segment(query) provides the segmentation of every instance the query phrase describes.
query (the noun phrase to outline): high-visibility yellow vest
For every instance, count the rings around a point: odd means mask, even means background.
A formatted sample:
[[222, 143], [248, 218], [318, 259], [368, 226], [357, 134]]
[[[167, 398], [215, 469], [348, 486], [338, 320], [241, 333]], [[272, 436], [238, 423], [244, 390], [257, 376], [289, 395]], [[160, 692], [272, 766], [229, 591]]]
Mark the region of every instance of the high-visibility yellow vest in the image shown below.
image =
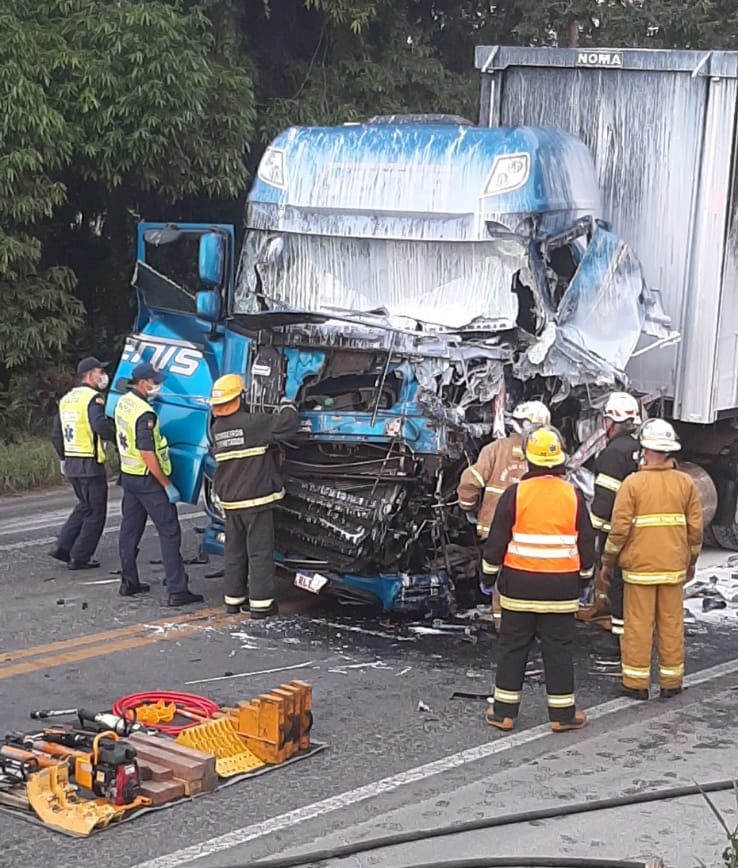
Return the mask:
[[[136, 446], [136, 423], [143, 414], [155, 412], [149, 403], [136, 393], [131, 391], [122, 396], [117, 403], [115, 413], [116, 436], [120, 457], [121, 472], [137, 476], [147, 475], [149, 471], [141, 456], [141, 452]], [[167, 440], [160, 432], [158, 416], [156, 418], [153, 433], [155, 451], [163, 472], [168, 477], [172, 471]]]
[[99, 392], [87, 385], [82, 385], [74, 388], [62, 397], [59, 406], [59, 411], [64, 447], [65, 458], [85, 458], [94, 459], [101, 464], [105, 462], [106, 457], [102, 441], [93, 431], [89, 421], [88, 409], [90, 402], [99, 396]]

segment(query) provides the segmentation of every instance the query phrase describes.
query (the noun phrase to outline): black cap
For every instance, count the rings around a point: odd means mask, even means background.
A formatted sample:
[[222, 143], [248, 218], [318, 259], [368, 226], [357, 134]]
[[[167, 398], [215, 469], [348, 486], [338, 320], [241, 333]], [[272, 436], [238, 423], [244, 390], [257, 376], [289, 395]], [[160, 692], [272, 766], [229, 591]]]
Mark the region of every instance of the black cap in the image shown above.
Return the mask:
[[76, 371], [78, 375], [82, 375], [99, 368], [101, 369], [106, 367], [110, 363], [101, 361], [96, 358], [91, 356], [92, 357], [85, 357], [78, 363]]
[[156, 369], [151, 363], [141, 363], [133, 369], [130, 380], [133, 382], [143, 380], [152, 380], [156, 383], [162, 383], [165, 378], [164, 374]]

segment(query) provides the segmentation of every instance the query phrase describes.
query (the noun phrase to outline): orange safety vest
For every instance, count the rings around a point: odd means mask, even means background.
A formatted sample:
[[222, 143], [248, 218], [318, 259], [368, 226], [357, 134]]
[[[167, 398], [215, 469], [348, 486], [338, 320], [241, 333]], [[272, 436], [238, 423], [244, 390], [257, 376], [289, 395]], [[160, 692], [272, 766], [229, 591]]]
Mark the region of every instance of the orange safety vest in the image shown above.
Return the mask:
[[521, 481], [517, 487], [515, 521], [503, 563], [507, 567], [518, 570], [548, 573], [579, 573], [580, 561], [577, 545], [577, 517], [578, 501], [574, 487], [559, 476], [540, 476]]

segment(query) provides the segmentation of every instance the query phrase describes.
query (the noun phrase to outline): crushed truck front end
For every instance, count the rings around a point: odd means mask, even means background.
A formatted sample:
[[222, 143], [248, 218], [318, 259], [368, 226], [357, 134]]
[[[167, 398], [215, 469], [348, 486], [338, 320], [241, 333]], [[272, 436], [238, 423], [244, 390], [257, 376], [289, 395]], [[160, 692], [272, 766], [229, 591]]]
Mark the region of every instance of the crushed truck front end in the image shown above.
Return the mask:
[[[328, 128], [296, 128], [286, 131], [267, 149], [248, 200], [245, 239], [226, 321], [222, 370], [245, 376], [251, 406], [269, 410], [285, 395], [296, 402], [302, 418], [300, 434], [284, 453], [285, 498], [276, 507], [278, 559], [283, 570], [305, 589], [332, 593], [346, 602], [368, 602], [395, 613], [444, 615], [476, 587], [478, 563], [474, 529], [455, 503], [459, 474], [493, 435], [503, 433], [505, 412], [518, 400], [534, 397], [553, 403], [555, 418], [573, 441], [583, 440], [592, 390], [619, 385], [646, 320], [658, 320], [634, 254], [600, 222], [600, 203], [592, 160], [582, 142], [558, 130], [527, 128], [493, 130], [423, 118]], [[212, 463], [205, 463], [206, 503], [213, 521], [205, 536], [205, 550], [221, 553], [223, 544], [222, 514], [212, 489]], [[611, 327], [615, 317], [621, 324], [616, 337]]]

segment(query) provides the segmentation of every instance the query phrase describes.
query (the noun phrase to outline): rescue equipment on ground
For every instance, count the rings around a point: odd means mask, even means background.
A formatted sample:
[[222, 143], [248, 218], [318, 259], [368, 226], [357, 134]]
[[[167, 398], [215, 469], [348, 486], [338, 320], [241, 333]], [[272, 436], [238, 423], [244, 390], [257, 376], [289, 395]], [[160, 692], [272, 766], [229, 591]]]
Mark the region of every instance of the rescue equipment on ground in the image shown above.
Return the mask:
[[71, 836], [84, 837], [111, 824], [133, 818], [143, 812], [205, 793], [283, 764], [311, 756], [326, 746], [310, 740], [312, 724], [312, 687], [303, 681], [292, 681], [252, 700], [237, 702], [234, 707], [221, 707], [207, 697], [168, 691], [152, 691], [119, 698], [110, 712], [92, 712], [77, 708], [31, 711], [33, 720], [76, 716], [77, 724], [56, 723], [36, 732], [9, 733], [0, 743], [0, 809]]

